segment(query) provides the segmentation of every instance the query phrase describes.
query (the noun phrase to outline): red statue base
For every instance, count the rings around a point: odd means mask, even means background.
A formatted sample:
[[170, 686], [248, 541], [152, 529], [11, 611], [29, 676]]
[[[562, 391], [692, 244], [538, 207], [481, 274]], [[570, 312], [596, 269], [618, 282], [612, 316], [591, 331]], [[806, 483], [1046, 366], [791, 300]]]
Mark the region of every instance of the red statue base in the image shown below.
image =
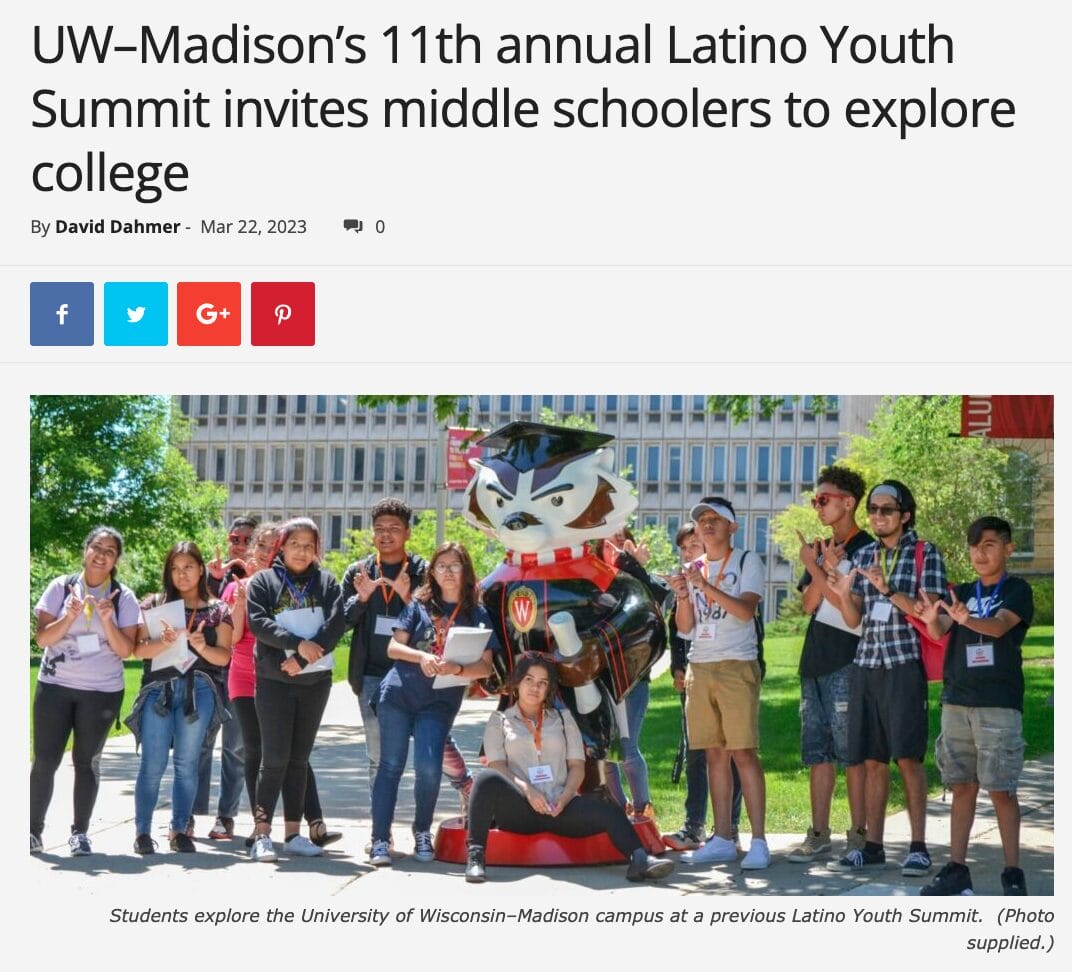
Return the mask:
[[[624, 859], [604, 833], [585, 838], [562, 837], [549, 833], [526, 835], [493, 829], [489, 834], [485, 857], [487, 866], [517, 866], [532, 867], [575, 866], [624, 863]], [[438, 829], [435, 840], [435, 857], [437, 861], [464, 865], [467, 859], [467, 832], [464, 818], [456, 817], [444, 821]], [[632, 824], [646, 851], [654, 855], [664, 853], [667, 849], [653, 820], [647, 819]]]

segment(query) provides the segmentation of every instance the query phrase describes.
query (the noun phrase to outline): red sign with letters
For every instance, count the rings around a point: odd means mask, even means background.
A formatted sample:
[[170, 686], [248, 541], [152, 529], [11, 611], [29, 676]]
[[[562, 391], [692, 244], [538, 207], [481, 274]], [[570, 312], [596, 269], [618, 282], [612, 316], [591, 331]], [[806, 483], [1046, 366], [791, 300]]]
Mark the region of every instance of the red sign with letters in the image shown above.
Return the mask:
[[472, 444], [484, 434], [481, 429], [447, 428], [446, 485], [448, 489], [465, 489], [474, 473], [469, 463], [470, 458], [480, 458], [481, 448]]
[[1020, 395], [972, 396], [964, 395], [962, 399], [961, 436], [999, 438], [1052, 439], [1054, 435], [1054, 396], [1036, 395]]

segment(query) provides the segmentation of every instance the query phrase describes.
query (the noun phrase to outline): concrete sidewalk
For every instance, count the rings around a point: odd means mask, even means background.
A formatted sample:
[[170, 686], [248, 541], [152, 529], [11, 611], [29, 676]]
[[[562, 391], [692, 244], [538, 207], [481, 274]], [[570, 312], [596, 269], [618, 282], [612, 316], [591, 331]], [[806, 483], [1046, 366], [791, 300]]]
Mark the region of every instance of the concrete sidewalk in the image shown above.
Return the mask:
[[[633, 895], [643, 888], [665, 895], [666, 907], [675, 907], [681, 896], [702, 893], [725, 895], [915, 895], [927, 879], [901, 877], [899, 863], [908, 849], [907, 813], [891, 815], [886, 828], [887, 867], [857, 875], [829, 871], [824, 860], [807, 866], [787, 863], [783, 852], [801, 839], [799, 834], [768, 834], [774, 861], [768, 870], [743, 872], [736, 865], [692, 866], [681, 864], [659, 887], [627, 885], [623, 866], [551, 869], [538, 872], [509, 868], [491, 868], [487, 885], [465, 885], [458, 865], [416, 863], [411, 857], [399, 859], [392, 868], [374, 869], [365, 863], [364, 846], [370, 835], [370, 798], [358, 705], [346, 682], [334, 685], [312, 759], [328, 826], [345, 834], [318, 859], [289, 859], [281, 852], [278, 864], [252, 864], [241, 839], [219, 842], [206, 839], [212, 818], [197, 819], [197, 854], [174, 854], [167, 849], [167, 830], [171, 772], [166, 773], [152, 833], [161, 846], [157, 854], [142, 858], [132, 852], [134, 795], [138, 758], [130, 735], [109, 740], [102, 758], [102, 784], [90, 833], [94, 855], [71, 859], [66, 846], [74, 775], [68, 755], [59, 771], [44, 838], [46, 853], [29, 861], [31, 881], [56, 894], [106, 895], [110, 902], [155, 906], [157, 887], [176, 899], [268, 903], [277, 895], [306, 902], [361, 893], [366, 900], [408, 899], [491, 903], [497, 894], [543, 897], [597, 890]], [[1054, 772], [1052, 755], [1026, 765], [1020, 792], [1022, 811], [1022, 863], [1032, 895], [1053, 895]], [[970, 844], [970, 860], [976, 895], [1000, 895], [1001, 847], [992, 808], [983, 795]], [[455, 724], [454, 737], [473, 766], [493, 702], [466, 702]], [[949, 802], [935, 796], [928, 804], [928, 843], [938, 868], [948, 859]], [[412, 774], [408, 771], [400, 790], [394, 833], [400, 851], [411, 851]], [[437, 822], [459, 813], [459, 797], [445, 784], [440, 794]], [[151, 874], [154, 881], [112, 887], [112, 877]], [[252, 831], [252, 818], [244, 810], [235, 829], [242, 837]], [[276, 827], [277, 849], [282, 850], [280, 825]], [[677, 824], [673, 815], [663, 825]]]

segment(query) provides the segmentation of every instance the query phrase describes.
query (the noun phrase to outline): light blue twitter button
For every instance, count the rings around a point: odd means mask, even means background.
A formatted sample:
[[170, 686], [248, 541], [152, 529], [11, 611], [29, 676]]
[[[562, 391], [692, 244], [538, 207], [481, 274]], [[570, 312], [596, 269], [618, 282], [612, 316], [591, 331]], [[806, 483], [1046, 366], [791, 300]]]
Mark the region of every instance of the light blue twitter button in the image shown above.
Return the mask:
[[163, 282], [104, 282], [104, 345], [109, 346], [166, 346], [168, 342], [168, 284]]

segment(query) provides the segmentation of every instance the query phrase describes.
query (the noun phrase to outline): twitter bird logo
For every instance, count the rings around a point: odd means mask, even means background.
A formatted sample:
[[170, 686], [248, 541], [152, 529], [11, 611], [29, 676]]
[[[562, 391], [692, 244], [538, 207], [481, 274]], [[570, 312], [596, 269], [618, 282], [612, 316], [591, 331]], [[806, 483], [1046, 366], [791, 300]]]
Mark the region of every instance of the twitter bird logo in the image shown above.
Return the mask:
[[146, 281], [130, 282], [109, 282], [104, 283], [104, 344], [110, 346], [166, 346], [169, 338], [169, 314], [168, 285], [163, 282]]

